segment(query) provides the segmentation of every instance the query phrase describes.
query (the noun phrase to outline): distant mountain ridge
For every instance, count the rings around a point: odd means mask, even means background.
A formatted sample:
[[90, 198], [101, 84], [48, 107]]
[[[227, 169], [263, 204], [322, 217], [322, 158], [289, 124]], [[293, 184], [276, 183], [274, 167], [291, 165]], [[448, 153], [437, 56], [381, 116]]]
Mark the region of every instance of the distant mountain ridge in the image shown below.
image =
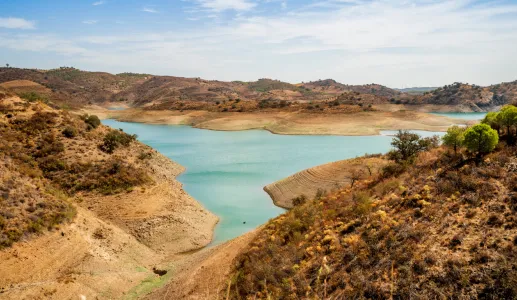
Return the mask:
[[47, 70], [9, 68], [0, 68], [0, 84], [9, 85], [11, 90], [26, 91], [36, 86], [27, 81], [39, 84], [39, 91], [44, 91], [54, 102], [72, 107], [113, 102], [118, 102], [133, 106], [152, 106], [181, 101], [196, 101], [215, 103], [231, 100], [256, 101], [300, 101], [311, 102], [323, 101], [358, 105], [369, 104], [398, 104], [421, 105], [426, 104], [455, 106], [461, 105], [475, 111], [489, 110], [495, 107], [517, 101], [517, 81], [498, 84], [486, 87], [457, 83], [438, 88], [420, 87], [405, 89], [394, 89], [379, 84], [349, 85], [329, 79], [293, 84], [272, 79], [264, 78], [252, 82], [234, 81], [230, 82], [170, 76], [156, 76], [148, 74], [127, 73], [113, 74], [102, 72], [89, 72], [67, 67]]

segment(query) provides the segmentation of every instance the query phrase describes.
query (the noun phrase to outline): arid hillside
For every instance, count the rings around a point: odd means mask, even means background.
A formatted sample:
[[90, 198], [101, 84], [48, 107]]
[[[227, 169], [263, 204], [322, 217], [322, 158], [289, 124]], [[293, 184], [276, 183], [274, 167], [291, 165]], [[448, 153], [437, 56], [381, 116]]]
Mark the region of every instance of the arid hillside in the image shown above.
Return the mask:
[[[293, 199], [294, 209], [268, 222], [235, 261], [231, 282], [222, 289], [234, 299], [431, 299], [445, 298], [472, 299], [515, 299], [517, 295], [517, 259], [515, 250], [517, 246], [516, 189], [516, 148], [501, 142], [494, 152], [483, 157], [471, 155], [460, 149], [456, 155], [453, 148], [440, 147], [421, 152], [414, 160], [390, 162], [378, 171], [367, 173], [351, 184], [326, 194], [321, 192], [311, 198], [299, 197]], [[301, 186], [309, 185], [308, 191], [315, 191], [309, 176], [307, 181], [301, 180]], [[394, 152], [385, 158], [399, 157], [400, 153]], [[314, 179], [324, 185], [324, 179]], [[478, 144], [469, 145], [477, 150]], [[329, 176], [327, 180], [334, 180], [335, 176]], [[322, 165], [321, 170], [331, 169]]]
[[368, 94], [377, 96], [382, 97], [385, 99], [390, 99], [401, 95], [401, 92], [378, 84], [352, 85], [343, 84], [336, 81], [332, 79], [326, 79], [300, 84], [302, 86], [315, 92], [321, 92], [323, 93], [339, 95], [345, 92], [354, 92], [362, 94]]
[[431, 91], [425, 92], [421, 95], [415, 95], [411, 96], [407, 94], [395, 99], [395, 103], [415, 104], [419, 105], [428, 104], [454, 106], [463, 106], [468, 107], [473, 111], [486, 111], [507, 104], [511, 104], [517, 102], [517, 81], [512, 82], [503, 83], [486, 87], [461, 83], [456, 83], [435, 89]]
[[[353, 85], [343, 84], [331, 79], [295, 84], [265, 78], [250, 82], [237, 81], [229, 82], [180, 77], [130, 73], [112, 74], [100, 72], [89, 72], [67, 67], [50, 70], [43, 70], [8, 68], [0, 68], [0, 84], [17, 94], [30, 93], [37, 97], [43, 98], [56, 107], [77, 108], [89, 105], [147, 107], [178, 110], [193, 109], [201, 110], [214, 105], [224, 109], [223, 103], [234, 101], [246, 102], [249, 107], [269, 107], [273, 106], [283, 109], [293, 103], [304, 103], [316, 108], [327, 104], [336, 105], [342, 104], [351, 105], [392, 105], [391, 110], [396, 109], [396, 105], [407, 104], [399, 109], [418, 109], [412, 105], [435, 105], [447, 107], [446, 110], [454, 110], [457, 105], [459, 111], [474, 111], [491, 110], [501, 105], [516, 101], [517, 82], [504, 83], [487, 87], [456, 83], [421, 94], [406, 93], [377, 84]], [[239, 111], [233, 107], [234, 103], [227, 108]]]
[[170, 271], [177, 255], [184, 252], [198, 249], [210, 243], [217, 218], [184, 192], [181, 184], [174, 179], [185, 169], [149, 147], [135, 140], [135, 136], [101, 125], [99, 119], [92, 115], [77, 116], [66, 111], [54, 109], [37, 99], [24, 100], [7, 91], [0, 90], [0, 259], [2, 266], [0, 273], [0, 298], [11, 299], [48, 298], [61, 299], [76, 298], [82, 295], [88, 298], [118, 298], [127, 293], [137, 296], [149, 292], [153, 284], [161, 284], [163, 275]]

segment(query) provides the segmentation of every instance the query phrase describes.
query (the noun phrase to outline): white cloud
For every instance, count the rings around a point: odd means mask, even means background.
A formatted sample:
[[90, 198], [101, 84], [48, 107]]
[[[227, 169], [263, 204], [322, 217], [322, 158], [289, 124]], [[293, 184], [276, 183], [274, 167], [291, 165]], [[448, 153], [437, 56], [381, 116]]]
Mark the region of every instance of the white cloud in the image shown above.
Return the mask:
[[[82, 36], [64, 40], [53, 37], [46, 38], [0, 36], [0, 52], [2, 47], [35, 51], [51, 51], [62, 54], [74, 53], [75, 57], [82, 65], [76, 66], [115, 72], [128, 71], [185, 76], [198, 76], [209, 79], [232, 80], [252, 80], [263, 77], [272, 77], [292, 82], [298, 82], [330, 77], [345, 83], [355, 84], [376, 82], [390, 86], [444, 85], [458, 80], [482, 85], [517, 79], [517, 60], [513, 59], [517, 54], [517, 5], [509, 2], [492, 2], [481, 6], [477, 0], [373, 0], [369, 1], [339, 0], [318, 1], [319, 7], [294, 7], [293, 1], [285, 11], [275, 8], [275, 14], [252, 10], [226, 21], [204, 19], [190, 29], [177, 30], [173, 28], [152, 32], [142, 29], [121, 35]], [[220, 11], [231, 9], [226, 0], [216, 6], [206, 7], [206, 14], [220, 15]], [[199, 19], [195, 14], [191, 19]]]
[[15, 50], [21, 51], [44, 52], [51, 52], [66, 55], [84, 55], [88, 53], [88, 50], [79, 46], [72, 41], [58, 37], [54, 35], [42, 35], [32, 34], [28, 35], [24, 34], [25, 35], [0, 35], [0, 47], [3, 47]]
[[97, 24], [98, 22], [98, 20], [86, 20], [81, 23], [89, 25]]
[[194, 0], [201, 8], [211, 10], [218, 12], [224, 11], [226, 10], [245, 11], [249, 10], [256, 6], [256, 3], [246, 0]]
[[145, 7], [141, 10], [144, 12], [153, 13], [158, 13], [159, 11], [155, 9], [147, 7]]
[[92, 4], [93, 6], [97, 6], [105, 4], [105, 2], [103, 1], [96, 1], [98, 2], [93, 2]]
[[34, 21], [30, 21], [20, 18], [14, 18], [10, 17], [6, 18], [1, 18], [0, 16], [0, 28], [17, 29], [34, 29], [35, 27], [35, 23]]

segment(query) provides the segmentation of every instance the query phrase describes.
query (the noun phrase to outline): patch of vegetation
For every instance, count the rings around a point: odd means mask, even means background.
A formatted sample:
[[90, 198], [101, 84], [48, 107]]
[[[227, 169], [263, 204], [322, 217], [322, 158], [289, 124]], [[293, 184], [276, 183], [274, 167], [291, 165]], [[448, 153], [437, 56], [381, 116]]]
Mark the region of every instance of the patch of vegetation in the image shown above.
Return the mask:
[[20, 98], [24, 99], [30, 102], [43, 101], [41, 102], [47, 103], [48, 101], [48, 97], [44, 95], [41, 95], [35, 92], [24, 92], [26, 93], [21, 93], [19, 94]]
[[427, 151], [438, 146], [439, 141], [437, 136], [422, 138], [417, 134], [406, 131], [399, 131], [395, 136], [391, 144], [395, 149], [389, 152], [388, 155], [389, 158], [398, 162], [403, 162], [412, 161], [419, 153], [423, 151]]
[[77, 129], [71, 126], [67, 126], [62, 132], [63, 136], [67, 137], [68, 138], [72, 138], [76, 137], [78, 133]]
[[130, 143], [137, 139], [137, 135], [130, 135], [120, 130], [110, 130], [106, 135], [103, 140], [103, 144], [98, 147], [103, 151], [110, 154], [114, 152], [116, 148], [121, 146], [126, 147], [130, 145]]
[[95, 115], [88, 115], [86, 114], [81, 117], [87, 125], [87, 129], [90, 130], [97, 128], [101, 123], [100, 119]]

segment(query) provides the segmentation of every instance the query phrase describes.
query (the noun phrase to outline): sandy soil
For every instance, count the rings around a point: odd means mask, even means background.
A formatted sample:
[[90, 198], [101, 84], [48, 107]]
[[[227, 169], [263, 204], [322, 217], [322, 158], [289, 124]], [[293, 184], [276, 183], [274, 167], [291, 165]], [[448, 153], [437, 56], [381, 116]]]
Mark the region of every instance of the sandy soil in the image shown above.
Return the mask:
[[355, 180], [367, 177], [370, 173], [375, 174], [388, 162], [385, 159], [377, 157], [367, 158], [362, 157], [353, 159], [343, 160], [313, 167], [299, 172], [264, 187], [264, 189], [270, 196], [277, 206], [289, 209], [293, 207], [292, 199], [304, 195], [309, 199], [313, 199], [319, 190], [329, 192], [350, 184], [354, 178]]
[[276, 134], [288, 134], [295, 135], [299, 134], [320, 135], [377, 135], [382, 130], [409, 129], [435, 131], [445, 131], [451, 124], [464, 123], [464, 121], [451, 119], [446, 117], [412, 111], [398, 111], [394, 112], [386, 111], [365, 112], [352, 114], [334, 114], [279, 112], [261, 113], [218, 113], [203, 111], [149, 111], [137, 109], [131, 109], [119, 111], [110, 111], [97, 107], [93, 107], [84, 111], [97, 115], [101, 118], [111, 118], [123, 121], [137, 122], [155, 124], [188, 125], [198, 128], [229, 131], [256, 129], [264, 129]]
[[243, 251], [254, 238], [261, 227], [225, 243], [212, 248], [206, 248], [198, 252], [187, 255], [175, 265], [174, 278], [170, 283], [146, 296], [145, 299], [197, 299], [201, 300], [210, 299], [224, 299], [228, 288], [230, 273], [233, 261], [237, 255]]

